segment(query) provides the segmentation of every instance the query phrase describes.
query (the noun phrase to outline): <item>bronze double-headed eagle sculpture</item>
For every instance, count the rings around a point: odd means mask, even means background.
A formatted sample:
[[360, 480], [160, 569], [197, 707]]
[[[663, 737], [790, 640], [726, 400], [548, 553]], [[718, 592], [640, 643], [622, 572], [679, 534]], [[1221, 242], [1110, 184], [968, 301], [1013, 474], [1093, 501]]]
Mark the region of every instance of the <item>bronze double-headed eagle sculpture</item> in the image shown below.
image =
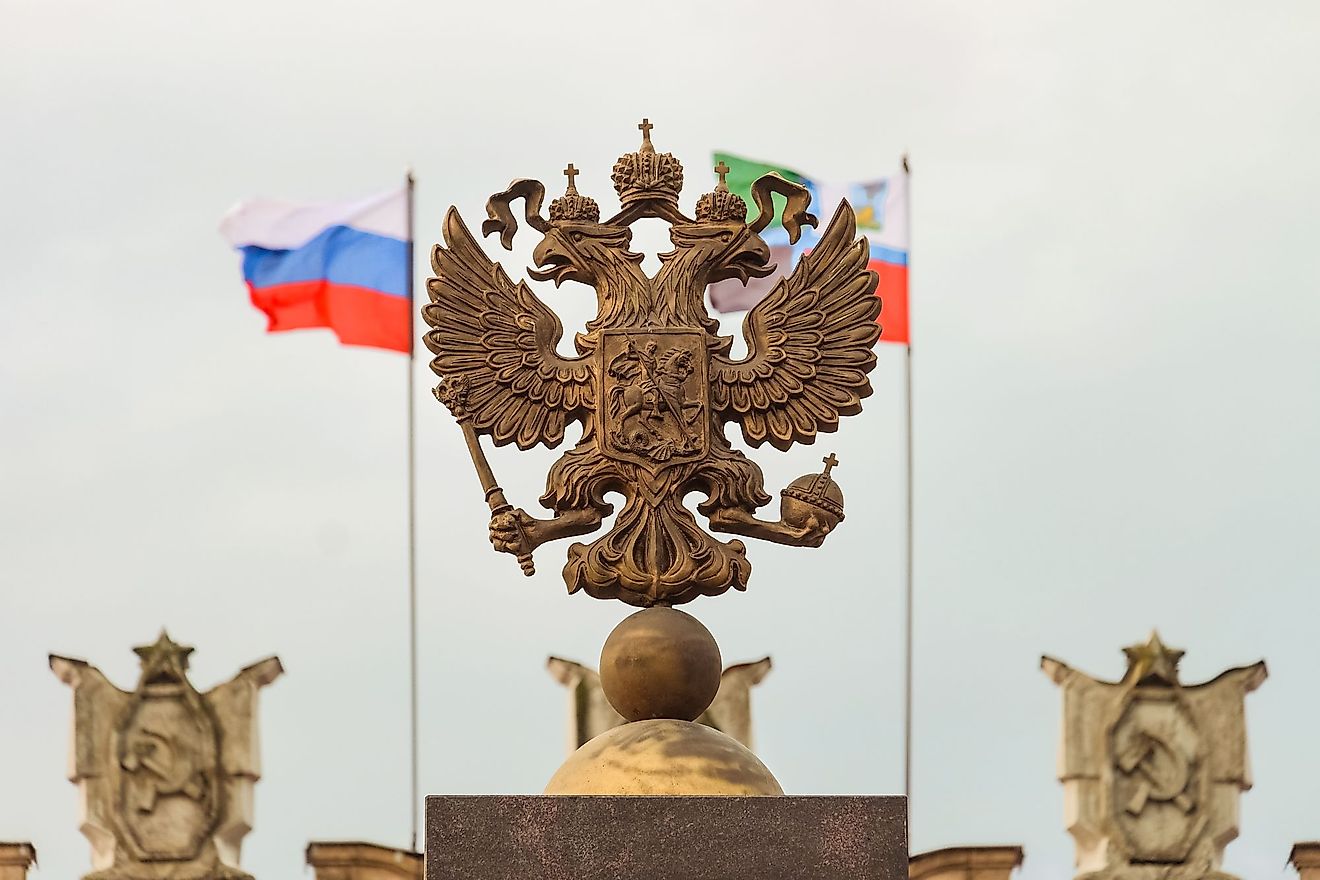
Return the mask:
[[[706, 286], [719, 280], [761, 278], [776, 271], [761, 232], [777, 220], [774, 193], [784, 198], [779, 220], [793, 242], [815, 222], [806, 188], [770, 173], [750, 188], [757, 215], [749, 221], [745, 199], [727, 188], [720, 165], [718, 186], [698, 198], [692, 218], [679, 208], [684, 168], [674, 155], [655, 151], [645, 119], [641, 148], [618, 159], [611, 174], [621, 210], [604, 222], [597, 201], [577, 191], [574, 165], [566, 167], [567, 189], [541, 216], [546, 187], [537, 180], [520, 179], [489, 199], [482, 231], [509, 249], [520, 224], [512, 203], [522, 200], [521, 220], [542, 236], [533, 253], [536, 281], [578, 281], [596, 289], [598, 313], [575, 338], [576, 357], [558, 354], [563, 328], [557, 316], [522, 281], [516, 284], [489, 258], [452, 206], [443, 223], [444, 244], [434, 246], [425, 317], [432, 370], [442, 378], [434, 392], [461, 424], [492, 512], [489, 537], [497, 550], [515, 555], [531, 575], [533, 550], [547, 542], [594, 532], [614, 509], [606, 497], [617, 492], [625, 501], [609, 532], [588, 544], [572, 544], [563, 574], [569, 590], [640, 606], [673, 605], [746, 587], [751, 569], [742, 540], [721, 541], [707, 533], [683, 502], [692, 491], [706, 496], [697, 506], [712, 531], [816, 548], [843, 518], [843, 495], [829, 473], [838, 460], [828, 455], [824, 472], [799, 478], [782, 492], [779, 520], [757, 518], [756, 511], [770, 502], [759, 467], [725, 438], [724, 424], [737, 421], [746, 444], [786, 449], [837, 429], [840, 417], [858, 413], [868, 395], [881, 307], [865, 239], [857, 238], [854, 212], [844, 201], [815, 245], [745, 318], [746, 357], [731, 357], [732, 343], [704, 307]], [[491, 471], [478, 438], [489, 435], [497, 445], [558, 447], [571, 423], [582, 423], [581, 439], [552, 466], [541, 503], [551, 514], [542, 520], [508, 504]], [[669, 222], [673, 250], [659, 255], [661, 269], [650, 277], [641, 268], [643, 256], [630, 250], [631, 224], [645, 217]]]

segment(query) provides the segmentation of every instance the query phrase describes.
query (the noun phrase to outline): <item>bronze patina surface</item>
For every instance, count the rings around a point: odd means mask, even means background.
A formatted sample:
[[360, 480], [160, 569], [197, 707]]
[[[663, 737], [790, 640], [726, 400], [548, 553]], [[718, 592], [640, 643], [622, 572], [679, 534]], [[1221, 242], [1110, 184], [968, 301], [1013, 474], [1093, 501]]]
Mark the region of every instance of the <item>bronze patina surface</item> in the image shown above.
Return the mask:
[[[453, 207], [445, 217], [444, 244], [434, 247], [424, 316], [433, 369], [442, 379], [435, 392], [461, 423], [492, 512], [490, 535], [495, 549], [517, 555], [526, 574], [533, 572], [532, 551], [545, 542], [594, 532], [613, 510], [605, 495], [619, 492], [626, 501], [610, 531], [590, 544], [572, 544], [563, 574], [569, 590], [643, 606], [676, 604], [746, 586], [751, 571], [742, 541], [712, 538], [682, 503], [689, 491], [706, 496], [697, 508], [712, 530], [797, 546], [817, 547], [843, 518], [842, 494], [829, 475], [830, 455], [825, 473], [798, 480], [785, 492], [780, 520], [759, 519], [755, 512], [770, 502], [759, 467], [724, 439], [724, 423], [737, 422], [748, 445], [787, 448], [838, 428], [839, 417], [858, 413], [870, 387], [880, 307], [865, 240], [857, 238], [853, 209], [842, 203], [817, 244], [745, 319], [746, 356], [737, 360], [705, 307], [706, 285], [722, 279], [763, 277], [775, 270], [761, 232], [777, 219], [773, 193], [786, 199], [780, 222], [796, 242], [804, 225], [815, 225], [807, 189], [772, 174], [761, 177], [751, 188], [757, 214], [749, 223], [747, 204], [722, 183], [699, 198], [692, 218], [678, 207], [684, 168], [673, 155], [656, 151], [644, 120], [642, 146], [617, 160], [611, 175], [622, 209], [603, 223], [598, 203], [577, 191], [574, 165], [566, 167], [567, 189], [541, 216], [546, 187], [537, 180], [520, 179], [489, 199], [482, 231], [510, 247], [520, 224], [512, 203], [523, 200], [522, 219], [542, 237], [534, 251], [536, 281], [579, 281], [596, 289], [599, 312], [575, 338], [575, 357], [557, 353], [563, 325], [523, 281], [516, 284], [487, 256]], [[541, 503], [552, 515], [540, 520], [506, 502], [481, 449], [480, 436], [524, 448], [559, 445], [572, 422], [583, 424], [582, 439], [551, 468]], [[653, 277], [641, 271], [642, 255], [629, 250], [632, 223], [645, 217], [669, 222], [673, 250], [660, 255], [662, 266]]]
[[666, 607], [652, 607], [634, 613], [615, 627], [604, 644], [600, 660], [600, 681], [607, 700], [626, 721], [662, 718], [694, 721], [708, 708], [717, 695], [721, 682], [722, 660], [716, 640], [700, 621], [680, 610]]

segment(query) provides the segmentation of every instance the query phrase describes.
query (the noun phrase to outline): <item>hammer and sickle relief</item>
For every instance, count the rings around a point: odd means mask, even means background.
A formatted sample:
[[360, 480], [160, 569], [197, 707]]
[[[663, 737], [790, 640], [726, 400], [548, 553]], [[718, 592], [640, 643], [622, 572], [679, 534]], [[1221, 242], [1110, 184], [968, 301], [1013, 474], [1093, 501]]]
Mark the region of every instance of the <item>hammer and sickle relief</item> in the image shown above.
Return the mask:
[[1133, 795], [1125, 806], [1126, 811], [1133, 815], [1140, 815], [1150, 801], [1174, 803], [1183, 813], [1191, 813], [1197, 806], [1188, 790], [1194, 766], [1187, 758], [1160, 737], [1148, 731], [1142, 731], [1133, 736], [1127, 747], [1118, 754], [1116, 764], [1124, 773], [1138, 777]]

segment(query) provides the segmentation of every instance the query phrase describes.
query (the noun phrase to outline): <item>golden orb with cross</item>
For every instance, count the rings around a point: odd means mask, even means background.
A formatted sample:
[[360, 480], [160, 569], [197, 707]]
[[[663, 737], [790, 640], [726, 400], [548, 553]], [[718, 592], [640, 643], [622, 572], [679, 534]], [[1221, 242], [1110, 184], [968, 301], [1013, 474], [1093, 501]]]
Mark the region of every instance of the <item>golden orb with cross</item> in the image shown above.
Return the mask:
[[825, 466], [821, 473], [804, 475], [794, 480], [781, 493], [781, 519], [795, 527], [803, 529], [823, 543], [824, 539], [844, 518], [844, 500], [841, 488], [831, 477], [831, 470], [840, 463], [833, 452], [821, 460]]

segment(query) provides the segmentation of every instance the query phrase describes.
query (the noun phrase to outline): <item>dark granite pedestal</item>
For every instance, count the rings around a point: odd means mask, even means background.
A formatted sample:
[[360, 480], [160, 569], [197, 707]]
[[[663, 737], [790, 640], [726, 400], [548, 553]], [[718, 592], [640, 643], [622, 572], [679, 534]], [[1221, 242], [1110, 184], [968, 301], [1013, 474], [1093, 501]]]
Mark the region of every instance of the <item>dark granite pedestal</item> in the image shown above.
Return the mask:
[[426, 802], [426, 880], [903, 880], [907, 877], [906, 802], [902, 797], [783, 796], [769, 797], [485, 796], [430, 796]]

